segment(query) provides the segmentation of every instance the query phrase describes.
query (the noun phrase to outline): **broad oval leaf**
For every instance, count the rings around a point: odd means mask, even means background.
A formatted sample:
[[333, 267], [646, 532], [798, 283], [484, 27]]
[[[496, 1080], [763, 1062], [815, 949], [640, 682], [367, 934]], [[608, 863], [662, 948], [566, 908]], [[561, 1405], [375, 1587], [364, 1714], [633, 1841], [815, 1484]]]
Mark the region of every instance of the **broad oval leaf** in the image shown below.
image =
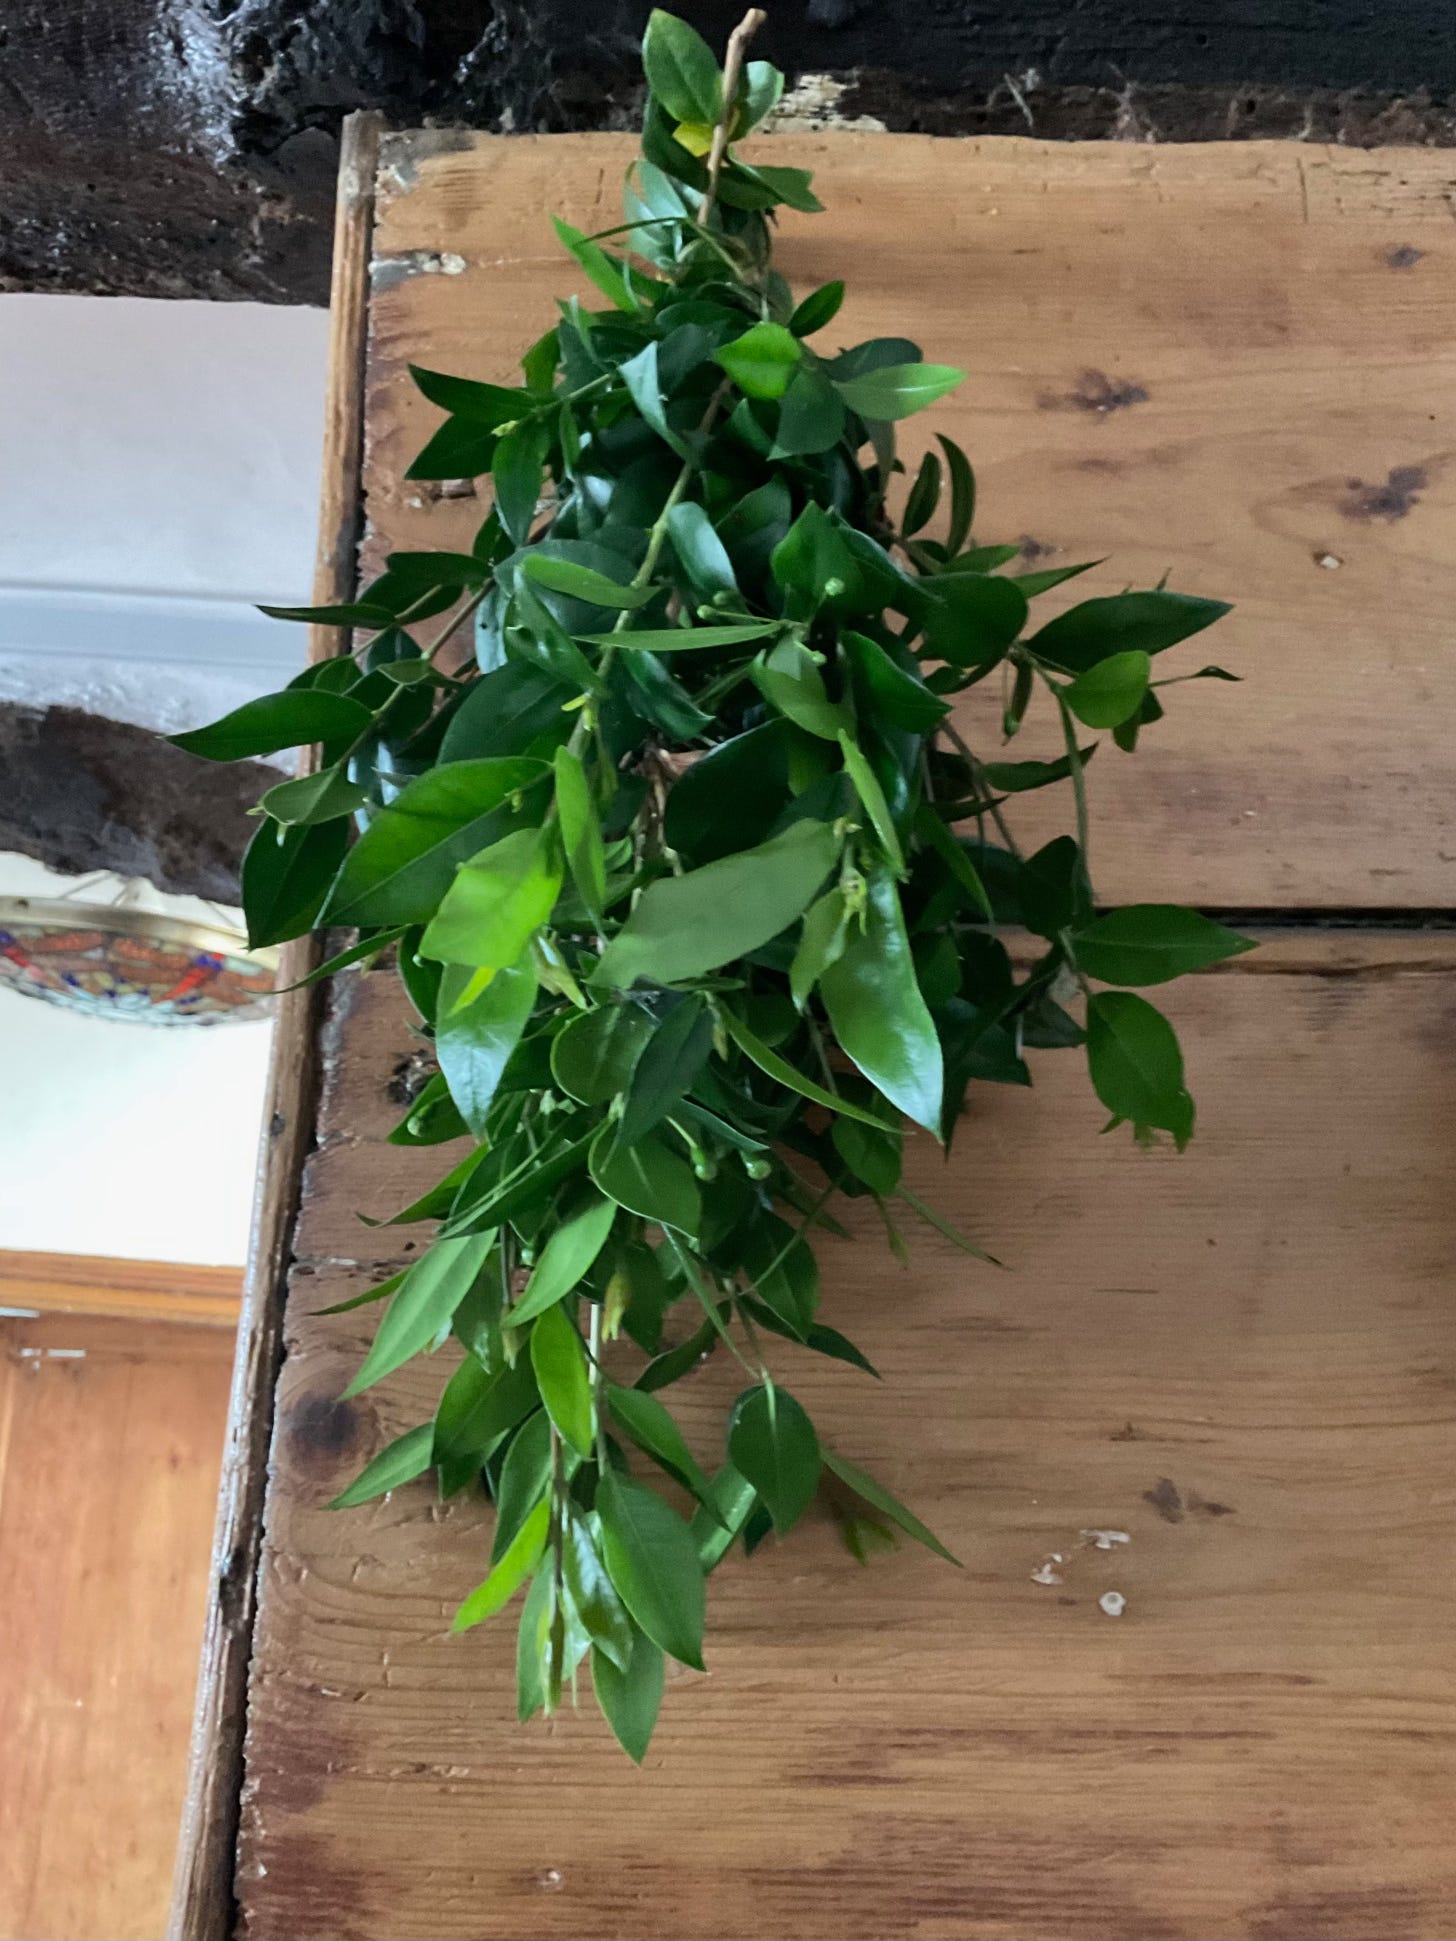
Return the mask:
[[495, 971], [516, 963], [537, 929], [549, 918], [561, 888], [562, 873], [548, 840], [537, 830], [517, 830], [499, 839], [460, 868], [420, 941], [421, 955]]
[[944, 1090], [943, 1060], [939, 1038], [918, 986], [895, 883], [884, 867], [870, 871], [863, 930], [852, 929], [842, 955], [821, 977], [820, 989], [838, 1043], [859, 1069], [900, 1111], [939, 1136]]
[[1185, 1087], [1182, 1053], [1172, 1026], [1151, 1004], [1129, 992], [1112, 991], [1096, 993], [1087, 1004], [1087, 1050], [1089, 1070], [1097, 1095], [1112, 1113], [1137, 1125], [1169, 1130], [1181, 1150], [1192, 1135], [1195, 1106]]
[[730, 1462], [755, 1489], [768, 1510], [777, 1533], [782, 1536], [797, 1522], [814, 1498], [821, 1470], [820, 1443], [809, 1416], [791, 1394], [777, 1385], [749, 1388], [734, 1405], [726, 1438]]
[[702, 1214], [701, 1194], [690, 1166], [655, 1133], [627, 1147], [616, 1140], [616, 1127], [608, 1122], [595, 1134], [589, 1161], [591, 1175], [603, 1192], [629, 1211], [692, 1238], [696, 1236]]
[[557, 1084], [572, 1097], [588, 1105], [603, 1105], [627, 1088], [639, 1054], [654, 1030], [653, 1019], [632, 1000], [609, 1002], [568, 1021], [554, 1039], [551, 1055], [552, 1072]]
[[436, 1055], [450, 1094], [466, 1125], [477, 1137], [482, 1137], [500, 1079], [529, 1019], [537, 994], [537, 976], [528, 952], [515, 963], [496, 970], [481, 987], [481, 973], [463, 965], [447, 964], [441, 982], [435, 1034]]
[[1071, 673], [1080, 673], [1115, 653], [1136, 650], [1153, 656], [1212, 625], [1230, 610], [1228, 604], [1162, 590], [1127, 593], [1085, 601], [1053, 619], [1027, 643], [1033, 655]]
[[1078, 966], [1089, 976], [1106, 983], [1139, 986], [1156, 985], [1256, 948], [1254, 942], [1193, 910], [1173, 905], [1148, 904], [1128, 906], [1105, 914], [1075, 934], [1072, 940]]
[[1093, 728], [1115, 728], [1137, 713], [1147, 693], [1152, 664], [1149, 655], [1141, 650], [1131, 649], [1107, 656], [1080, 675], [1063, 690], [1064, 703], [1081, 722]]
[[882, 366], [844, 380], [837, 380], [840, 395], [848, 406], [866, 419], [892, 421], [902, 419], [928, 406], [964, 381], [966, 373], [953, 367], [921, 362]]
[[775, 400], [783, 396], [802, 358], [802, 349], [797, 337], [782, 324], [762, 320], [713, 354], [717, 362], [745, 395], [756, 399]]
[[624, 1671], [599, 1649], [592, 1653], [593, 1688], [601, 1711], [621, 1747], [640, 1766], [648, 1748], [660, 1708], [664, 1686], [665, 1662], [661, 1649], [636, 1626], [629, 1659]]
[[578, 1330], [559, 1305], [548, 1307], [535, 1322], [530, 1339], [531, 1363], [546, 1411], [563, 1439], [583, 1457], [592, 1455], [595, 1423], [590, 1378], [585, 1350]]

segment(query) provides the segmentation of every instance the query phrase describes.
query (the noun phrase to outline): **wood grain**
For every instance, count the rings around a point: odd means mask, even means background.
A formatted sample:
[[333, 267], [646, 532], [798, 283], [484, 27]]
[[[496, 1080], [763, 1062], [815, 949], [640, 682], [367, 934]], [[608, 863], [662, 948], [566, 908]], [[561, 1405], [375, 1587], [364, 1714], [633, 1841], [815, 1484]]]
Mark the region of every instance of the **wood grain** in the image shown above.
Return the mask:
[[0, 1308], [30, 1309], [40, 1313], [107, 1315], [144, 1321], [188, 1322], [223, 1328], [235, 1327], [239, 1316], [241, 1275], [237, 1268], [0, 1249]]
[[230, 1341], [219, 1329], [77, 1317], [0, 1320], [0, 1734], [0, 1934], [21, 1941], [151, 1941], [165, 1920], [176, 1822], [186, 1776], [191, 1667], [202, 1635], [211, 1526], [227, 1405]]
[[[312, 1134], [318, 987], [296, 988], [321, 959], [318, 939], [312, 936], [284, 945], [262, 1124], [257, 1186], [213, 1549], [213, 1577], [198, 1682], [188, 1784], [179, 1839], [169, 1930], [172, 1941], [219, 1941], [232, 1927], [233, 1861], [241, 1770], [241, 1732], [254, 1613], [257, 1558], [281, 1339], [281, 1316], [301, 1172]], [[355, 590], [363, 437], [363, 342], [374, 181], [381, 117], [372, 113], [350, 115], [344, 125], [334, 250], [328, 390], [326, 394], [319, 535], [313, 591], [315, 605], [347, 601]], [[349, 650], [350, 636], [339, 628], [311, 627], [307, 657], [315, 661]], [[299, 771], [306, 772], [314, 751], [307, 751]]]
[[[949, 1168], [918, 1152], [921, 1187], [1009, 1263], [996, 1274], [924, 1232], [903, 1274], [869, 1231], [826, 1255], [826, 1311], [884, 1367], [885, 1385], [784, 1349], [782, 1369], [836, 1443], [886, 1476], [966, 1560], [961, 1573], [910, 1551], [860, 1574], [825, 1520], [714, 1579], [708, 1678], [677, 1678], [644, 1772], [627, 1769], [588, 1706], [547, 1730], [513, 1725], [510, 1628], [449, 1638], [453, 1605], [483, 1572], [490, 1511], [411, 1488], [345, 1519], [321, 1507], [373, 1451], [431, 1411], [449, 1353], [341, 1404], [373, 1317], [316, 1310], [385, 1276], [424, 1236], [360, 1224], [411, 1199], [452, 1157], [385, 1146], [421, 1049], [387, 975], [341, 979], [319, 1039], [324, 1088], [299, 1211], [259, 1582], [236, 1892], [247, 1937], [686, 1936], [1224, 1937], [1436, 1940], [1454, 1927], [1450, 1509], [1456, 939], [1439, 933], [1300, 930], [1167, 994], [1186, 1041], [1202, 1129], [1189, 1155], [1138, 1155], [1105, 1138], [1076, 1059], [1039, 1057], [1034, 1095], [985, 1088]], [[1134, 763], [1111, 755], [1094, 770], [1102, 894], [1293, 911], [1451, 909], [1456, 835], [1445, 726], [1456, 694], [1446, 623], [1456, 585], [1450, 305], [1456, 278], [1450, 155], [1236, 146], [1188, 150], [785, 136], [778, 157], [821, 167], [830, 214], [785, 222], [784, 261], [800, 289], [842, 272], [855, 292], [841, 336], [907, 331], [972, 378], [940, 421], [978, 458], [986, 538], [1017, 535], [1043, 561], [1114, 554], [1089, 588], [1156, 579], [1241, 602], [1211, 653], [1250, 677], [1187, 699]], [[435, 416], [404, 380], [406, 361], [499, 379], [572, 281], [543, 215], [607, 223], [631, 142], [606, 136], [503, 140], [443, 130], [385, 139], [368, 326], [367, 552], [466, 542], [484, 507], [402, 479]], [[683, 1416], [706, 1458], [735, 1382], [711, 1363], [684, 1385]], [[1105, 1552], [1081, 1536], [1099, 1528], [1130, 1536]]]
[[[970, 375], [959, 391], [904, 428], [911, 455], [940, 428], [964, 443], [979, 469], [981, 539], [1022, 541], [1041, 566], [1108, 557], [1106, 565], [1038, 606], [1170, 577], [1175, 588], [1234, 600], [1235, 614], [1168, 661], [1184, 672], [1216, 659], [1246, 682], [1173, 691], [1169, 716], [1130, 762], [1109, 749], [1091, 772], [1099, 890], [1112, 902], [1170, 896], [1211, 906], [1456, 908], [1456, 806], [1445, 742], [1428, 724], [1456, 712], [1449, 616], [1456, 603], [1456, 223], [1456, 162], [1449, 151], [1348, 151], [1275, 143], [1156, 147], [841, 135], [778, 138], [775, 153], [816, 169], [827, 213], [784, 218], [780, 258], [797, 291], [842, 274], [852, 292], [827, 342], [903, 333]], [[439, 415], [407, 382], [407, 361], [502, 381], [577, 277], [545, 221], [554, 210], [589, 230], [615, 222], [631, 136], [492, 137], [428, 130], [386, 138], [370, 322], [368, 502], [373, 548], [466, 544], [485, 508], [402, 479]], [[978, 688], [962, 712], [966, 730], [991, 743], [998, 698]], [[1029, 837], [1049, 831], [1040, 803], [1022, 818]], [[1419, 252], [1406, 268], [1391, 267], [1391, 251]]]
[[[1453, 1619], [1445, 1557], [1456, 1373], [1452, 1350], [1454, 942], [1413, 936], [1351, 943], [1299, 935], [1168, 993], [1191, 1054], [1202, 1129], [1188, 1156], [1137, 1155], [1105, 1139], [1075, 1060], [1040, 1056], [1034, 1095], [986, 1088], [949, 1169], [921, 1150], [917, 1184], [1007, 1261], [999, 1274], [920, 1232], [909, 1273], [893, 1270], [870, 1230], [826, 1255], [826, 1312], [883, 1367], [884, 1386], [785, 1349], [780, 1369], [839, 1447], [882, 1472], [966, 1561], [959, 1573], [916, 1551], [859, 1572], [824, 1523], [714, 1578], [709, 1677], [675, 1680], [644, 1772], [626, 1769], [591, 1710], [527, 1732], [513, 1725], [509, 1627], [451, 1639], [453, 1603], [483, 1572], [489, 1512], [477, 1503], [440, 1508], [419, 1485], [346, 1519], [321, 1507], [378, 1445], [428, 1414], [445, 1371], [419, 1363], [350, 1404], [336, 1400], [370, 1333], [370, 1311], [323, 1319], [314, 1310], [384, 1273], [315, 1256], [294, 1272], [261, 1587], [238, 1884], [244, 1933], [253, 1937], [712, 1936], [1439, 1937], [1456, 1917]], [[333, 1245], [400, 1155], [378, 1144], [397, 1112], [384, 1087], [411, 1029], [387, 975], [342, 984], [304, 1220], [313, 1247]], [[706, 1457], [735, 1380], [710, 1363], [681, 1390], [684, 1419]], [[1085, 1546], [1081, 1531], [1112, 1527], [1132, 1537], [1109, 1553]], [[1095, 1601], [1111, 1587], [1129, 1600], [1115, 1621]], [[1031, 1580], [1054, 1551], [1061, 1585]], [[323, 1165], [340, 1149], [357, 1162], [343, 1177]]]

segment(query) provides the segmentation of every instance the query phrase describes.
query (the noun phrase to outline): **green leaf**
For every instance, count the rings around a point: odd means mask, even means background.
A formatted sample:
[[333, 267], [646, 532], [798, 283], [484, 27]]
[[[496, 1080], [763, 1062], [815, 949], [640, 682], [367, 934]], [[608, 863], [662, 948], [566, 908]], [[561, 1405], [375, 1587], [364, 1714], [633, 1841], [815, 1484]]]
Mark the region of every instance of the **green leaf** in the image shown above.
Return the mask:
[[1098, 662], [1071, 682], [1061, 696], [1073, 714], [1086, 725], [1095, 728], [1114, 728], [1134, 715], [1140, 708], [1147, 692], [1152, 663], [1146, 652], [1134, 649], [1113, 654]]
[[708, 624], [688, 628], [650, 629], [575, 636], [578, 640], [588, 644], [605, 645], [654, 653], [711, 650], [761, 639], [782, 631], [782, 623], [775, 621], [754, 621], [722, 625]]
[[547, 428], [540, 419], [526, 419], [504, 434], [496, 445], [491, 466], [495, 497], [494, 510], [506, 532], [520, 544], [525, 541], [542, 495], [544, 463], [550, 440]]
[[404, 476], [409, 481], [422, 481], [478, 478], [490, 470], [497, 441], [496, 431], [475, 420], [461, 416], [452, 416], [439, 427], [408, 467]]
[[809, 1416], [787, 1390], [773, 1384], [748, 1389], [735, 1403], [729, 1422], [727, 1445], [730, 1462], [755, 1489], [768, 1509], [778, 1535], [783, 1535], [797, 1522], [814, 1498], [820, 1477], [821, 1457], [819, 1441]]
[[552, 855], [552, 847], [539, 830], [518, 830], [499, 839], [460, 868], [420, 942], [421, 955], [498, 971], [517, 962], [536, 930], [549, 918], [561, 888], [562, 868]]
[[703, 1576], [695, 1543], [687, 1525], [654, 1492], [608, 1468], [599, 1479], [596, 1507], [603, 1524], [603, 1555], [614, 1585], [638, 1625], [663, 1651], [693, 1668], [703, 1671], [702, 1642], [705, 1600]]
[[931, 733], [949, 712], [949, 705], [927, 688], [919, 676], [897, 665], [882, 646], [862, 634], [850, 631], [841, 636], [841, 646], [851, 666], [867, 717], [922, 736]]
[[836, 279], [821, 286], [801, 301], [790, 318], [789, 328], [796, 337], [803, 338], [814, 334], [832, 321], [841, 308], [845, 293], [844, 281]]
[[[526, 1356], [488, 1368], [472, 1348], [463, 1357], [446, 1386], [437, 1409], [434, 1430], [434, 1459], [444, 1485], [451, 1472], [458, 1477], [457, 1488], [469, 1480], [512, 1429], [539, 1406], [539, 1393], [532, 1368]], [[470, 1303], [468, 1298], [453, 1318], [452, 1333]], [[442, 1495], [454, 1494], [454, 1490], [442, 1487]]]
[[738, 596], [738, 587], [733, 565], [725, 547], [705, 509], [695, 501], [686, 501], [670, 508], [667, 517], [669, 534], [674, 550], [698, 597], [710, 601], [717, 595]]
[[1165, 591], [1127, 593], [1086, 601], [1051, 620], [1028, 644], [1032, 654], [1067, 672], [1080, 673], [1113, 655], [1131, 650], [1154, 655], [1209, 627], [1230, 610], [1228, 604]]
[[1026, 622], [1028, 610], [1026, 595], [1014, 581], [976, 572], [943, 572], [927, 583], [936, 598], [924, 621], [928, 649], [948, 662], [960, 668], [980, 667], [999, 658], [1014, 643]]
[[555, 753], [556, 802], [566, 860], [581, 900], [596, 923], [601, 924], [606, 897], [605, 853], [600, 821], [581, 762], [567, 746], [561, 746]]
[[1116, 991], [1095, 993], [1087, 1003], [1087, 1056], [1092, 1083], [1099, 1098], [1117, 1118], [1131, 1121], [1135, 1127], [1156, 1127], [1172, 1132], [1180, 1151], [1192, 1136], [1195, 1106], [1185, 1087], [1182, 1055], [1172, 1026], [1153, 1006], [1131, 993]]
[[433, 1423], [426, 1423], [408, 1431], [391, 1442], [370, 1461], [350, 1485], [331, 1502], [329, 1508], [340, 1509], [352, 1507], [385, 1494], [420, 1476], [430, 1467], [432, 1458]]
[[486, 1264], [495, 1243], [494, 1231], [456, 1239], [438, 1239], [406, 1274], [383, 1317], [362, 1367], [344, 1391], [346, 1400], [374, 1385], [415, 1355], [430, 1347], [446, 1329], [455, 1311]]
[[901, 1183], [903, 1139], [901, 1133], [868, 1128], [858, 1122], [847, 1119], [836, 1119], [830, 1131], [835, 1149], [853, 1174], [874, 1192], [882, 1196], [894, 1195]]
[[640, 606], [654, 596], [652, 587], [621, 585], [596, 570], [572, 560], [531, 552], [522, 561], [521, 570], [530, 579], [543, 586], [599, 607], [627, 610]]
[[755, 1065], [772, 1079], [805, 1097], [836, 1112], [877, 1127], [886, 1127], [886, 1121], [838, 1094], [830, 1092], [800, 1072], [760, 1040], [736, 1014], [725, 1008], [719, 1014], [728, 1033]]
[[781, 203], [804, 213], [821, 213], [823, 205], [813, 191], [811, 172], [803, 169], [760, 164], [750, 165], [736, 158], [729, 162], [720, 180], [719, 201], [729, 206], [748, 209], [770, 209]]
[[493, 1568], [486, 1580], [462, 1602], [452, 1623], [451, 1631], [460, 1632], [473, 1627], [501, 1610], [511, 1600], [535, 1569], [545, 1551], [551, 1505], [543, 1499], [529, 1515], [513, 1542]]
[[800, 941], [790, 967], [791, 996], [797, 1008], [803, 1012], [811, 993], [824, 971], [842, 954], [847, 938], [847, 906], [843, 891], [836, 885], [809, 908], [804, 917]]
[[692, 1520], [692, 1532], [697, 1544], [701, 1565], [705, 1573], [715, 1568], [741, 1531], [758, 1502], [756, 1490], [730, 1464], [726, 1463], [714, 1474], [710, 1487], [713, 1507], [699, 1506]]
[[786, 638], [754, 663], [752, 673], [756, 685], [782, 716], [810, 734], [833, 742], [850, 723], [850, 712], [843, 703], [830, 702], [817, 662], [798, 639]]
[[933, 452], [925, 452], [916, 478], [907, 497], [901, 527], [903, 536], [910, 536], [922, 529], [934, 514], [939, 502], [942, 478], [941, 460]]
[[534, 401], [530, 392], [437, 372], [412, 364], [409, 373], [416, 386], [429, 401], [444, 411], [470, 420], [489, 429], [518, 419], [527, 413]]
[[342, 766], [334, 766], [275, 786], [266, 792], [259, 805], [263, 813], [284, 825], [312, 824], [351, 815], [368, 801], [368, 789], [350, 779]]
[[550, 1418], [540, 1409], [526, 1420], [512, 1439], [502, 1464], [496, 1491], [496, 1520], [491, 1552], [491, 1563], [498, 1563], [549, 1489], [552, 1463]]
[[537, 976], [528, 951], [515, 964], [500, 968], [478, 989], [480, 973], [465, 965], [447, 964], [442, 978], [435, 1036], [437, 1058], [452, 1098], [466, 1125], [477, 1138], [484, 1137], [489, 1111], [508, 1060], [518, 1044], [537, 997]]
[[1079, 844], [1068, 834], [1053, 839], [1018, 866], [1016, 884], [1023, 919], [1030, 930], [1053, 940], [1064, 930], [1083, 921], [1090, 915], [1092, 895]]
[[596, 1520], [584, 1517], [572, 1507], [565, 1513], [563, 1533], [563, 1570], [565, 1591], [572, 1608], [595, 1648], [594, 1655], [603, 1655], [621, 1670], [627, 1670], [638, 1634], [599, 1555]]
[[650, 1135], [629, 1148], [616, 1142], [616, 1128], [608, 1122], [594, 1137], [588, 1167], [598, 1187], [618, 1204], [648, 1220], [695, 1238], [702, 1212], [700, 1191], [691, 1169], [657, 1134]]
[[745, 395], [757, 399], [776, 400], [783, 397], [803, 355], [798, 338], [782, 324], [762, 321], [713, 353], [715, 360]]
[[323, 823], [283, 828], [268, 820], [261, 824], [250, 843], [241, 866], [241, 889], [250, 946], [263, 947], [286, 941], [315, 927], [330, 887], [343, 861], [348, 843], [348, 827], [341, 819]]
[[971, 532], [976, 504], [976, 490], [974, 474], [965, 454], [958, 444], [941, 434], [936, 435], [945, 458], [951, 489], [951, 507], [945, 545], [949, 554], [954, 555], [960, 552]]
[[792, 924], [803, 912], [838, 859], [842, 840], [829, 825], [805, 818], [759, 846], [650, 885], [602, 957], [591, 982], [627, 988], [640, 977], [669, 985], [699, 977], [755, 950]]
[[669, 424], [666, 413], [666, 404], [659, 367], [659, 345], [653, 340], [640, 352], [619, 367], [619, 373], [644, 420], [680, 456], [686, 456], [689, 448], [686, 438]]
[[711, 1486], [683, 1437], [671, 1413], [652, 1395], [638, 1388], [627, 1388], [614, 1383], [609, 1385], [608, 1396], [611, 1412], [631, 1440], [704, 1502], [712, 1505]]
[[613, 1200], [596, 1198], [555, 1230], [547, 1240], [520, 1300], [509, 1309], [505, 1318], [511, 1326], [518, 1327], [539, 1317], [575, 1290], [595, 1262], [607, 1240], [618, 1210]]
[[371, 712], [351, 696], [313, 689], [289, 689], [248, 702], [209, 726], [167, 738], [185, 752], [213, 762], [228, 762], [271, 754], [292, 747], [357, 738], [370, 726]]
[[585, 1351], [579, 1332], [560, 1305], [547, 1307], [535, 1322], [530, 1339], [530, 1358], [543, 1403], [560, 1436], [584, 1458], [592, 1455], [595, 1424], [590, 1377]]
[[496, 667], [472, 684], [448, 724], [440, 749], [440, 762], [449, 767], [477, 758], [526, 759], [520, 751], [549, 751], [569, 737], [577, 716], [564, 710], [577, 698], [571, 689], [534, 666], [514, 661]]
[[866, 419], [893, 421], [902, 419], [932, 404], [962, 382], [966, 374], [957, 368], [928, 363], [908, 363], [883, 366], [837, 382], [841, 397], [850, 408]]
[[854, 739], [841, 728], [838, 738], [847, 771], [894, 874], [902, 878], [906, 872], [904, 856], [889, 808], [874, 769]]
[[600, 1650], [592, 1652], [593, 1689], [603, 1715], [621, 1747], [636, 1764], [640, 1765], [648, 1749], [663, 1696], [665, 1660], [661, 1649], [638, 1628], [625, 1672]]
[[[1016, 794], [1042, 788], [1068, 779], [1073, 771], [1070, 757], [1063, 757], [1050, 762], [1028, 761], [1013, 763], [985, 763], [980, 765], [980, 773], [990, 788], [1002, 794]], [[1084, 767], [1096, 752], [1096, 743], [1079, 750], [1079, 760]]]
[[649, 18], [642, 49], [643, 65], [649, 87], [662, 106], [677, 122], [713, 126], [722, 112], [722, 76], [712, 52], [700, 34], [685, 21], [661, 9], [654, 9]]
[[411, 781], [392, 802], [377, 811], [365, 831], [349, 851], [324, 913], [327, 923], [356, 926], [426, 922], [454, 880], [457, 868], [510, 826], [512, 799], [546, 775], [545, 763], [517, 756], [501, 756], [472, 761], [447, 761]]
[[745, 71], [739, 122], [734, 133], [740, 137], [762, 122], [778, 104], [784, 89], [784, 74], [767, 61], [748, 62]]
[[863, 931], [852, 930], [842, 956], [822, 975], [820, 990], [838, 1043], [858, 1068], [900, 1111], [939, 1136], [944, 1085], [943, 1061], [939, 1039], [917, 982], [896, 886], [888, 871], [880, 867], [870, 870]]
[[844, 401], [834, 385], [820, 368], [801, 364], [783, 397], [773, 445], [773, 456], [808, 456], [829, 450], [839, 441], [845, 429], [846, 413]]
[[[828, 513], [811, 499], [774, 550], [770, 561], [773, 578], [785, 595], [785, 609], [790, 618], [809, 619], [827, 604], [831, 607], [853, 603], [860, 590], [860, 574], [852, 550]], [[838, 592], [830, 591], [831, 583], [838, 584]]]
[[591, 280], [617, 308], [626, 312], [636, 312], [637, 305], [628, 286], [619, 262], [577, 228], [558, 217], [553, 217], [553, 224], [558, 238]]
[[654, 1029], [652, 1020], [635, 1002], [606, 1003], [569, 1021], [557, 1035], [551, 1048], [552, 1075], [561, 1089], [584, 1104], [603, 1105], [628, 1087], [637, 1058]]
[[643, 1047], [633, 1070], [617, 1132], [618, 1142], [628, 1147], [646, 1135], [674, 1110], [697, 1079], [711, 1055], [713, 1040], [713, 1015], [700, 1000], [692, 996], [675, 1005], [659, 1023]]
[[911, 1511], [874, 1478], [827, 1446], [821, 1452], [825, 1466], [869, 1505], [887, 1517], [909, 1536], [939, 1557], [959, 1568], [960, 1562]]
[[1078, 966], [1089, 976], [1110, 984], [1141, 986], [1156, 985], [1256, 948], [1254, 941], [1220, 925], [1196, 911], [1173, 905], [1132, 905], [1108, 913], [1075, 934], [1072, 939]]
[[917, 836], [937, 853], [959, 885], [965, 890], [988, 921], [995, 923], [995, 910], [981, 877], [965, 848], [944, 824], [931, 804], [923, 803], [917, 813], [914, 826]]

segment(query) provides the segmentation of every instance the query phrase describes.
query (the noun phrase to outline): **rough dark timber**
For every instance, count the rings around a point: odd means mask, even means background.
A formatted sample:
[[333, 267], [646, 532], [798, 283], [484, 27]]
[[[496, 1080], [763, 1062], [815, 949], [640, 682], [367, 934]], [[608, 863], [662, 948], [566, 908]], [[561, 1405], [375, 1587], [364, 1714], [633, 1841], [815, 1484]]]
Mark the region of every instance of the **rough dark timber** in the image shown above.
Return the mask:
[[[637, 48], [647, 0], [7, 0], [0, 17], [0, 286], [322, 302], [326, 294], [329, 216], [339, 117], [353, 107], [380, 106], [402, 124], [428, 118], [509, 129], [587, 128], [625, 124], [635, 111]], [[837, 110], [913, 131], [1175, 140], [1281, 136], [1362, 144], [1456, 140], [1456, 45], [1445, 0], [1257, 0], [1019, 0], [780, 0], [762, 37], [761, 51], [794, 74], [832, 74], [849, 83]], [[738, 0], [679, 0], [679, 10], [719, 41], [742, 9]]]
[[0, 705], [0, 771], [8, 783], [0, 809], [0, 849], [29, 855], [61, 873], [76, 874], [102, 869], [147, 878], [163, 889], [233, 904], [239, 900], [238, 859], [254, 827], [245, 811], [277, 774], [261, 764], [213, 768], [175, 750], [150, 731], [63, 707], [40, 709]]

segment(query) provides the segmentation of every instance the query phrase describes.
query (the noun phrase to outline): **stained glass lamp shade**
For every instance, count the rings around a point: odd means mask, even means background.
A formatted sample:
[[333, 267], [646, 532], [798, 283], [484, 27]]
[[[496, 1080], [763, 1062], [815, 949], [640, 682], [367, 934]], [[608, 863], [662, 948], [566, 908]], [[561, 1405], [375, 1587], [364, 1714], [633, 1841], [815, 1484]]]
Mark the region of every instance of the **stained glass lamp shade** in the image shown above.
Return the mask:
[[170, 1026], [229, 1022], [266, 1016], [276, 977], [275, 953], [249, 950], [244, 935], [230, 928], [176, 917], [127, 903], [80, 902], [65, 898], [0, 897], [0, 990], [6, 989], [91, 1016]]

